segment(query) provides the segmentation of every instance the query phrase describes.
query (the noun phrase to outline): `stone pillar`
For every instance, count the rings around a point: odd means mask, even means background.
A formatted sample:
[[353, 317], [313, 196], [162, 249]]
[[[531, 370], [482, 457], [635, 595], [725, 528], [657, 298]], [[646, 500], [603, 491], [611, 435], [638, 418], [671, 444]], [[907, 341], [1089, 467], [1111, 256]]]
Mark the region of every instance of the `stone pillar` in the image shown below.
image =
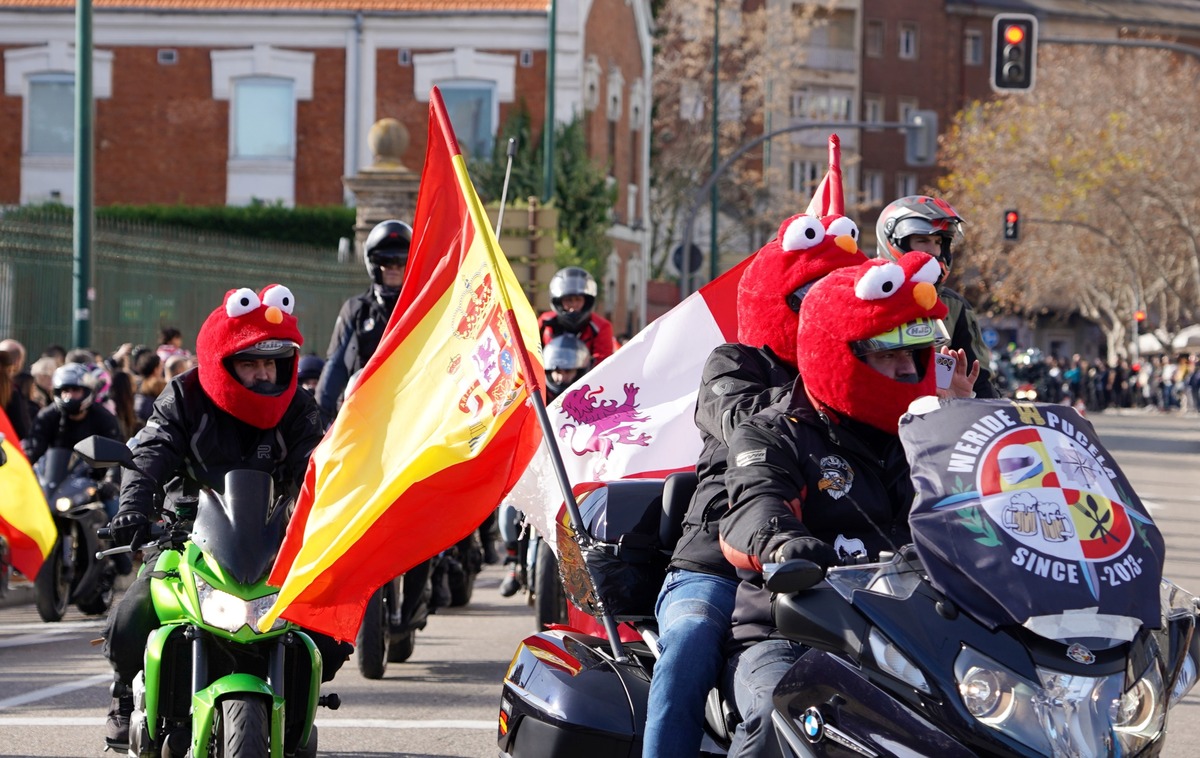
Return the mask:
[[355, 176], [343, 177], [343, 184], [354, 194], [356, 207], [355, 242], [355, 258], [362, 261], [362, 246], [371, 229], [381, 221], [394, 218], [412, 224], [420, 176], [400, 163], [400, 158], [408, 147], [409, 135], [403, 124], [393, 118], [384, 118], [373, 124], [368, 134], [368, 144], [373, 156], [373, 164], [359, 171]]

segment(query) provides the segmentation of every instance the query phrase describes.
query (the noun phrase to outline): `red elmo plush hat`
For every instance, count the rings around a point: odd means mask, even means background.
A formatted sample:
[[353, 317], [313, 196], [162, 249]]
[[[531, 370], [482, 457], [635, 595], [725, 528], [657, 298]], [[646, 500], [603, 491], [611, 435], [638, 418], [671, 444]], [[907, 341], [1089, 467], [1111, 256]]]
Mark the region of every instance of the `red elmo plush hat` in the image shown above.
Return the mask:
[[[260, 429], [268, 429], [277, 425], [295, 394], [299, 348], [303, 343], [303, 338], [297, 327], [297, 320], [293, 314], [295, 298], [287, 287], [272, 283], [257, 293], [247, 287], [228, 291], [222, 304], [209, 315], [200, 329], [197, 340], [198, 373], [202, 388], [218, 407], [236, 418]], [[244, 386], [233, 373], [226, 359], [240, 353], [275, 358], [278, 371], [277, 381], [282, 391], [270, 394], [256, 392]]]
[[758, 251], [740, 280], [737, 303], [739, 342], [756, 347], [766, 346], [789, 365], [796, 366], [796, 335], [799, 304], [806, 286], [837, 269], [860, 264], [868, 259], [858, 247], [859, 231], [853, 221], [843, 215], [843, 198], [840, 165], [840, 143], [835, 133], [829, 137], [829, 169], [806, 212], [791, 217], [782, 223], [777, 235]]
[[[937, 335], [933, 322], [946, 316], [948, 308], [938, 298], [935, 284], [942, 271], [936, 259], [920, 251], [904, 254], [898, 262], [875, 258], [858, 266], [837, 270], [815, 284], [802, 302], [797, 339], [797, 365], [809, 396], [820, 405], [889, 433], [897, 435], [899, 420], [915, 398], [937, 394], [933, 353]], [[876, 371], [856, 355], [852, 344], [868, 340], [915, 349], [919, 381], [915, 383], [898, 382]]]

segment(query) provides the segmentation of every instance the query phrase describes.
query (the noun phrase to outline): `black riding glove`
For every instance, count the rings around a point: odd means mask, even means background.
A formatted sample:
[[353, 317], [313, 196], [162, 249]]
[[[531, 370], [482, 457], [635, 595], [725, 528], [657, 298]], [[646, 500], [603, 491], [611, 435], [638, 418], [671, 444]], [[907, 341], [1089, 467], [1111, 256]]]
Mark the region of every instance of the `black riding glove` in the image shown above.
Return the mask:
[[772, 555], [773, 562], [780, 563], [794, 559], [801, 559], [808, 560], [825, 568], [839, 565], [840, 561], [836, 549], [827, 543], [814, 537], [797, 537], [789, 540], [776, 548]]
[[108, 526], [114, 543], [118, 545], [129, 545], [136, 548], [145, 543], [150, 531], [150, 520], [144, 513], [131, 509], [121, 509], [114, 517]]

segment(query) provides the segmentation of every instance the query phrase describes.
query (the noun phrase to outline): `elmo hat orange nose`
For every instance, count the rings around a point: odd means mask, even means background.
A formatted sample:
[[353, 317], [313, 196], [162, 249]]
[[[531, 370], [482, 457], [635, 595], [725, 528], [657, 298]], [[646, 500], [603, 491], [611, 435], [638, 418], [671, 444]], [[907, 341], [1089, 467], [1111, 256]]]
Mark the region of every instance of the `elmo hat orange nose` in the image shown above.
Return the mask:
[[778, 233], [757, 252], [740, 280], [737, 301], [739, 342], [756, 347], [768, 346], [781, 360], [796, 367], [796, 333], [800, 305], [807, 287], [822, 277], [840, 268], [861, 264], [868, 259], [858, 246], [859, 229], [853, 221], [843, 215], [843, 196], [840, 165], [840, 143], [835, 133], [829, 137], [829, 169], [806, 212], [792, 216], [781, 224]]
[[[808, 394], [820, 405], [891, 434], [897, 434], [899, 420], [911, 402], [921, 396], [937, 394], [933, 351], [942, 333], [934, 322], [945, 317], [948, 309], [937, 297], [935, 284], [942, 271], [937, 260], [925, 253], [909, 252], [896, 262], [874, 258], [856, 267], [837, 270], [814, 285], [803, 302], [797, 337], [798, 367]], [[914, 360], [918, 370], [917, 383], [897, 381], [874, 370], [856, 355], [856, 345], [873, 345], [878, 349], [915, 349]]]
[[[260, 429], [269, 429], [278, 424], [295, 394], [299, 348], [304, 343], [293, 314], [295, 299], [288, 287], [272, 283], [257, 293], [247, 287], [228, 291], [222, 304], [209, 315], [200, 329], [197, 340], [198, 373], [202, 388], [218, 407], [236, 418]], [[247, 388], [233, 372], [231, 361], [236, 356], [249, 359], [275, 359], [277, 375], [273, 390], [265, 391]]]

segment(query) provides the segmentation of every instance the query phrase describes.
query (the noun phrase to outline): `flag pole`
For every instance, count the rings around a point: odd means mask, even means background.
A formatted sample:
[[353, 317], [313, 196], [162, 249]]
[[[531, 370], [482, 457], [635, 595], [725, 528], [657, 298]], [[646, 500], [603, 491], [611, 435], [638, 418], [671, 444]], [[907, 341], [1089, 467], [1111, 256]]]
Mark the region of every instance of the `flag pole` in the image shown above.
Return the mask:
[[510, 137], [508, 141], [507, 150], [507, 162], [499, 208], [495, 234], [498, 243], [502, 227], [504, 218], [506, 199], [510, 180], [512, 165], [516, 147], [516, 139]]
[[[533, 405], [547, 450], [554, 465], [554, 473], [571, 521], [571, 528], [582, 549], [592, 546], [594, 541], [583, 527], [583, 517], [563, 461], [563, 453], [554, 439], [554, 428], [546, 411], [546, 401], [541, 395], [541, 389], [521, 333], [508, 291], [504, 286], [504, 282], [497, 278], [496, 287], [500, 296], [500, 305], [504, 312], [504, 322], [517, 345], [517, 359], [528, 382], [529, 400]], [[621, 662], [629, 661], [617, 627], [617, 622], [608, 611], [603, 598], [596, 594], [600, 615], [614, 658]], [[504, 198], [508, 191], [516, 140], [509, 138], [509, 163], [504, 175], [504, 188], [500, 198], [500, 209], [496, 225], [497, 246], [499, 243], [499, 230], [504, 218]], [[491, 245], [485, 245], [488, 262], [497, 268], [496, 253]], [[590, 582], [595, 589], [596, 583], [591, 570], [584, 564]], [[468, 202], [478, 204], [480, 199], [472, 194]]]

